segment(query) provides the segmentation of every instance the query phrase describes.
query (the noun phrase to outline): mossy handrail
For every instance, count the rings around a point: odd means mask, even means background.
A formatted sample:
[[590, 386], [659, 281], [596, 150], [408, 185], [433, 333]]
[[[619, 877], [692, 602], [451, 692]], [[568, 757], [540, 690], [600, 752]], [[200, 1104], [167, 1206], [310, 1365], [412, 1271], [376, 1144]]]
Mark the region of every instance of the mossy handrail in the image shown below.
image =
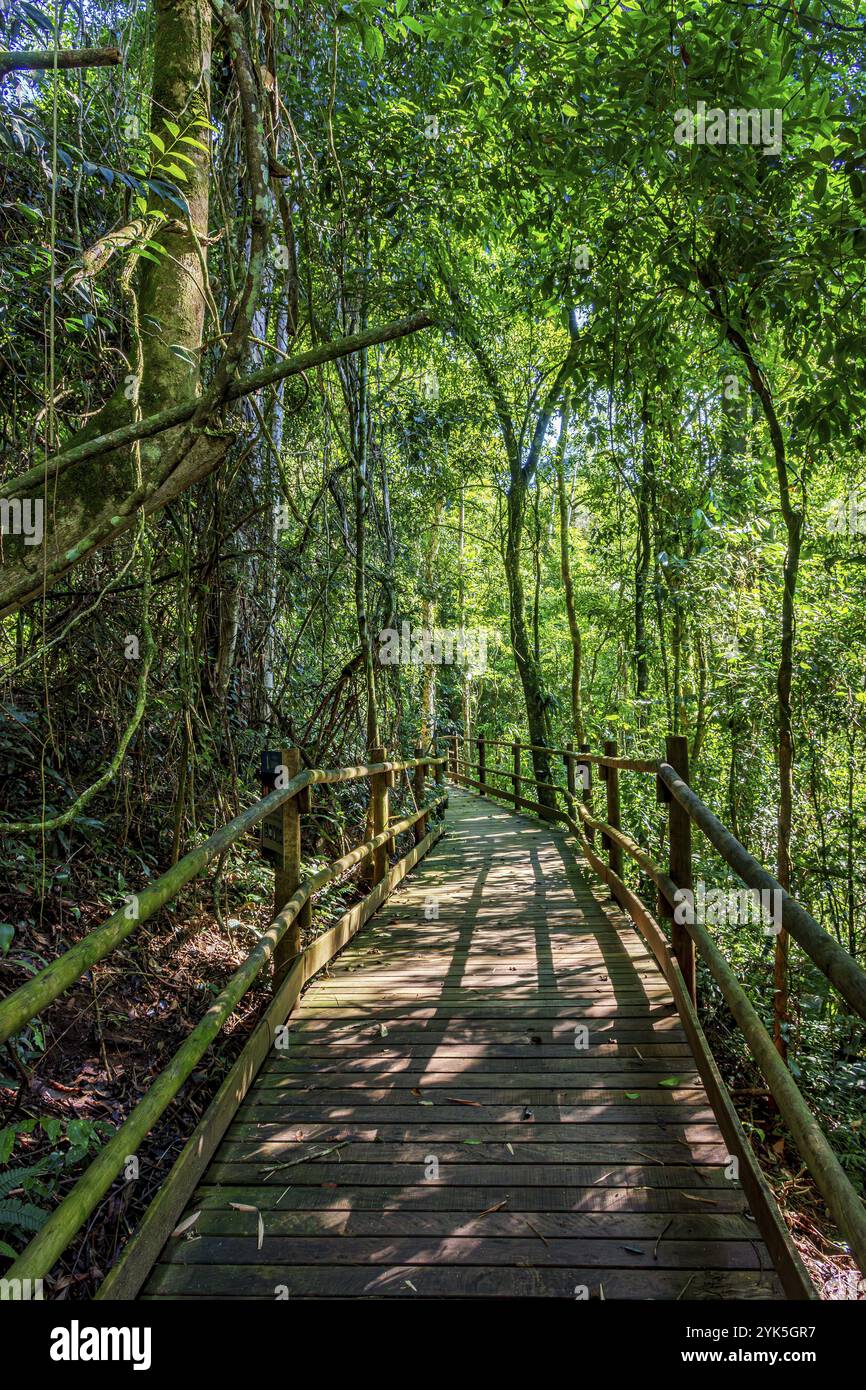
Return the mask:
[[[544, 751], [577, 765], [597, 765], [602, 768], [654, 774], [739, 878], [751, 889], [778, 893], [783, 926], [804, 950], [859, 1017], [866, 1021], [866, 973], [851, 956], [817, 921], [740, 843], [666, 760], [631, 759], [567, 749], [550, 748], [543, 750], [537, 745], [487, 740], [478, 740], [485, 746], [517, 748], [522, 751]], [[648, 873], [673, 908], [676, 886], [668, 877], [666, 893], [659, 880], [660, 871], [620, 827], [589, 817], [585, 822], [624, 851]], [[454, 744], [450, 762], [459, 774], [460, 767], [483, 768], [488, 776], [503, 776], [507, 780], [531, 783], [544, 790], [563, 795], [567, 788], [501, 768], [493, 768], [459, 757]], [[491, 790], [509, 800], [515, 800], [512, 793], [489, 786]]]
[[[442, 792], [431, 801], [359, 845], [304, 881], [273, 919], [202, 1018], [180, 1046], [169, 1063], [110, 1140], [104, 1146], [5, 1275], [0, 1297], [11, 1296], [15, 1281], [44, 1278], [122, 1170], [128, 1160], [174, 1098], [245, 993], [274, 954], [277, 947], [313, 895], [383, 849], [392, 841], [447, 803], [447, 792]], [[235, 839], [265, 814], [260, 808], [281, 803], [315, 781], [339, 782], [420, 765], [441, 766], [445, 759], [430, 757], [403, 763], [380, 762], [361, 769], [340, 769], [330, 773], [305, 772], [230, 824], [244, 823], [232, 834]], [[254, 820], [248, 821], [249, 813], [257, 813]]]
[[420, 766], [441, 767], [446, 760], [441, 757], [428, 756], [400, 762], [388, 761], [335, 769], [307, 769], [235, 817], [132, 898], [132, 902], [118, 909], [110, 917], [0, 1002], [0, 1044], [16, 1034], [96, 963], [110, 953], [140, 925], [152, 917], [189, 882], [197, 877], [228, 847], [308, 787], [323, 784], [338, 784]]
[[[479, 762], [461, 759], [455, 736], [450, 757], [450, 770], [456, 780], [564, 824], [577, 840], [586, 859], [647, 940], [676, 993], [680, 1009], [694, 1009], [694, 991], [681, 986], [687, 982], [687, 969], [682, 970], [675, 936], [669, 944], [656, 918], [623, 880], [615, 851], [626, 853], [656, 885], [660, 905], [670, 917], [685, 898], [673, 876], [658, 867], [647, 852], [611, 820], [618, 820], [618, 796], [608, 800], [608, 820], [596, 818], [570, 787], [544, 782], [535, 784], [566, 799], [566, 811], [536, 804], [492, 784], [486, 778], [500, 774], [515, 784], [535, 780], [514, 771], [485, 766], [483, 740], [479, 740]], [[862, 1271], [866, 1274], [866, 1210], [740, 982], [704, 926], [688, 910], [676, 914], [677, 923], [700, 954], [721, 991], [764, 1078], [804, 1162]], [[584, 751], [547, 749], [579, 764], [595, 763], [612, 770], [650, 771], [750, 889], [779, 892], [783, 925], [856, 1012], [866, 1019], [866, 976], [859, 966], [738, 842], [666, 759], [653, 762], [592, 755]], [[609, 851], [607, 865], [596, 852], [586, 832], [599, 832]], [[533, 745], [508, 743], [496, 745], [531, 750]], [[479, 781], [460, 770], [466, 768], [478, 770]]]

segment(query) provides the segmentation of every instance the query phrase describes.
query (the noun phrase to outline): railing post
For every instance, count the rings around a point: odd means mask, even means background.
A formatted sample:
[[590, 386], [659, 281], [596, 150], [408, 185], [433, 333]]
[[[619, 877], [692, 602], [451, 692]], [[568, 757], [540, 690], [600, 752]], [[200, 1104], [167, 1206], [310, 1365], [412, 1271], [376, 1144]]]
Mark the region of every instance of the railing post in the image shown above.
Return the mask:
[[[389, 813], [388, 773], [382, 772], [370, 775], [370, 809], [368, 820], [371, 824], [372, 838], [386, 830]], [[383, 878], [387, 869], [388, 857], [387, 845], [383, 844], [373, 852], [372, 856], [365, 861], [364, 880], [370, 888], [375, 887]], [[386, 762], [386, 749], [380, 745], [369, 749], [368, 757], [371, 764]]]
[[[439, 793], [445, 792], [445, 803], [440, 807], [435, 814], [438, 820], [444, 815], [445, 808], [448, 804], [448, 791], [445, 785], [445, 769], [442, 763], [436, 763], [434, 770], [434, 778]], [[441, 751], [438, 745], [434, 749], [437, 759], [440, 755]]]
[[566, 744], [566, 752], [563, 759], [565, 768], [567, 790], [571, 798], [574, 799], [576, 794], [576, 787], [575, 768], [573, 756], [574, 747], [573, 742], [569, 741]]
[[486, 754], [485, 741], [483, 737], [477, 738], [478, 760], [478, 780], [482, 793], [486, 788]]
[[511, 746], [512, 750], [512, 782], [514, 797], [515, 811], [519, 811], [522, 805], [521, 792], [521, 748], [519, 742], [513, 742]]
[[[582, 771], [582, 794], [583, 802], [590, 815], [593, 815], [592, 766], [590, 762], [580, 764]], [[595, 831], [590, 827], [586, 827], [585, 833], [590, 844], [594, 843]], [[584, 743], [579, 746], [579, 752], [590, 753], [590, 744]]]
[[[390, 789], [396, 785], [397, 775], [392, 769], [385, 774], [386, 784], [386, 802], [385, 825], [386, 829], [390, 820]], [[385, 869], [387, 870], [389, 862], [389, 858], [396, 853], [396, 839], [392, 837], [386, 842], [385, 849]]]
[[[286, 801], [280, 809], [282, 850], [273, 849], [275, 866], [274, 915], [278, 914], [296, 891], [301, 881], [301, 812], [308, 809], [309, 799], [303, 792]], [[312, 921], [312, 904], [307, 902], [282, 937], [274, 952], [273, 986], [277, 987], [287, 972], [290, 962], [301, 950], [302, 932], [310, 928]], [[278, 764], [274, 770], [273, 785], [269, 790], [285, 785], [300, 773], [301, 767], [300, 749], [294, 747], [280, 750]]]
[[[669, 875], [676, 887], [691, 893], [693, 889], [691, 839], [691, 820], [688, 813], [672, 795], [668, 792], [669, 818]], [[684, 925], [676, 921], [673, 909], [660, 894], [660, 908], [671, 923], [671, 942], [673, 953], [680, 966], [685, 985], [693, 1004], [696, 1000], [695, 946]], [[689, 779], [689, 762], [688, 741], [684, 736], [672, 735], [666, 738], [666, 760], [687, 784]]]
[[[607, 799], [607, 824], [614, 829], [620, 829], [620, 802], [618, 769], [600, 764], [600, 773], [606, 785]], [[619, 877], [622, 878], [622, 851], [620, 846], [608, 836], [603, 834], [603, 838], [607, 851], [609, 869]], [[603, 752], [606, 757], [617, 757], [617, 741], [608, 740], [603, 743]], [[616, 893], [611, 890], [612, 895], [616, 901]]]
[[[426, 767], [424, 763], [420, 763], [414, 768], [413, 789], [416, 806], [419, 810], [424, 803], [425, 791], [425, 777]], [[414, 843], [418, 844], [425, 836], [427, 828], [427, 818], [424, 814], [413, 826]], [[423, 748], [419, 746], [415, 750], [415, 757], [421, 759], [424, 755]]]

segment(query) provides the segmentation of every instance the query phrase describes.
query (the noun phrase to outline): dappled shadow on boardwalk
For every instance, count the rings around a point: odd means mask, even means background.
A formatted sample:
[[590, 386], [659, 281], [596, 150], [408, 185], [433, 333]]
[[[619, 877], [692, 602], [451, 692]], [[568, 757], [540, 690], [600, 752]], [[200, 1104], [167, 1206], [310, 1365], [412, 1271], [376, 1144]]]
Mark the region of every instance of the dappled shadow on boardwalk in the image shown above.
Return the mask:
[[427, 1296], [518, 1295], [623, 1298], [772, 1298], [781, 1293], [739, 1187], [725, 1176], [726, 1152], [664, 980], [635, 930], [590, 887], [559, 833], [460, 791], [449, 808], [449, 834], [328, 971], [313, 982], [292, 1018], [289, 1052], [272, 1054], [230, 1127], [189, 1209], [200, 1211], [195, 1242], [168, 1242], [144, 1296], [273, 1297], [277, 1285], [293, 1296]]

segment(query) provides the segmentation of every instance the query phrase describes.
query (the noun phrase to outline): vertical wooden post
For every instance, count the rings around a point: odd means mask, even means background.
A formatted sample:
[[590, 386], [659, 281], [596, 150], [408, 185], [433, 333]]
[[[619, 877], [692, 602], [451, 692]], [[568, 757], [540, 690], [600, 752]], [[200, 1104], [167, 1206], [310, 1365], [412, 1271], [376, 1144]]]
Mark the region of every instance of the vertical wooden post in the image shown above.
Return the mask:
[[[424, 803], [425, 791], [425, 778], [426, 766], [421, 763], [414, 768], [413, 789], [416, 806], [419, 810]], [[425, 836], [427, 827], [427, 818], [425, 814], [413, 825], [414, 843], [418, 844]], [[415, 750], [415, 757], [420, 759], [424, 756], [422, 747], [418, 746]]]
[[[438, 791], [440, 794], [445, 787], [445, 771], [442, 763], [437, 763], [434, 770], [434, 776]], [[444, 815], [444, 807], [448, 805], [448, 794], [446, 789], [445, 791], [446, 799], [443, 806], [435, 813], [438, 820]], [[439, 758], [441, 751], [440, 747], [436, 746], [435, 751], [435, 755]], [[455, 734], [455, 741], [457, 736]]]
[[519, 742], [513, 742], [511, 746], [512, 748], [512, 782], [514, 797], [515, 810], [519, 811], [522, 805], [521, 790], [521, 748]]
[[479, 737], [477, 741], [478, 757], [478, 780], [482, 793], [486, 788], [486, 754], [485, 741], [483, 737]]
[[[301, 817], [303, 793], [289, 799], [280, 809], [282, 820], [282, 853], [276, 855], [274, 915], [279, 913], [301, 884]], [[308, 902], [301, 910], [278, 944], [274, 954], [273, 984], [275, 988], [280, 984], [292, 959], [301, 951], [302, 931], [308, 931], [312, 922], [312, 905]], [[274, 787], [293, 779], [301, 771], [301, 757], [299, 748], [280, 749], [280, 759], [274, 775]]]
[[[620, 829], [620, 802], [618, 769], [601, 764], [600, 772], [606, 785], [607, 799], [607, 822], [613, 829]], [[609, 867], [618, 877], [622, 877], [622, 851], [620, 846], [606, 835], [602, 835], [606, 846]], [[617, 757], [617, 741], [608, 740], [603, 743], [603, 754], [608, 757]], [[616, 901], [616, 894], [611, 890], [613, 896]]]
[[[689, 814], [669, 792], [669, 874], [677, 888], [693, 892], [691, 839], [691, 822]], [[671, 922], [671, 942], [673, 953], [680, 966], [685, 985], [694, 1005], [696, 1000], [695, 946], [684, 925], [675, 920], [674, 912], [665, 901], [665, 914]], [[666, 738], [666, 760], [687, 784], [689, 777], [689, 762], [688, 741], [684, 736], [672, 735]]]
[[[563, 759], [566, 773], [566, 786], [570, 797], [574, 800], [576, 793], [576, 789], [575, 768], [573, 756], [573, 742], [569, 741], [566, 745], [566, 752]], [[570, 803], [567, 803], [568, 809], [568, 814], [572, 815], [573, 809]]]
[[[372, 824], [372, 837], [377, 836], [387, 828], [389, 813], [388, 772], [383, 772], [370, 775], [370, 800]], [[372, 858], [367, 860], [367, 871], [365, 878], [371, 887], [375, 887], [385, 876], [388, 862], [388, 846], [384, 844], [374, 851]], [[386, 749], [382, 746], [377, 746], [370, 749], [368, 755], [370, 762], [374, 764], [386, 761]]]
[[[592, 765], [589, 761], [584, 764], [580, 764], [584, 771], [582, 775], [582, 793], [583, 801], [590, 815], [593, 815]], [[594, 843], [595, 833], [591, 827], [586, 827], [585, 833], [590, 843]], [[590, 753], [590, 745], [584, 742], [580, 747], [579, 752]]]
[[[390, 789], [396, 785], [397, 775], [392, 769], [385, 774], [388, 799], [386, 805], [385, 827], [387, 827], [390, 819]], [[386, 860], [385, 867], [387, 871], [390, 856], [393, 856], [396, 852], [396, 839], [393, 837], [386, 842], [385, 849]]]

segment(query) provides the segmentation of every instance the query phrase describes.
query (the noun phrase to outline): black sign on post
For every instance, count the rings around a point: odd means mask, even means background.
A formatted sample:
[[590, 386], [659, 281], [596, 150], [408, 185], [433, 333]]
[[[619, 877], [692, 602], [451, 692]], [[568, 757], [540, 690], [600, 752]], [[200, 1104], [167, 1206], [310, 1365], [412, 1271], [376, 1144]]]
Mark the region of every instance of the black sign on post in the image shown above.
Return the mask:
[[[261, 853], [280, 869], [286, 868], [286, 823], [288, 808], [285, 804], [264, 819], [261, 825]], [[287, 769], [290, 758], [288, 750], [263, 750], [261, 757], [261, 776], [263, 796], [269, 795], [275, 788], [279, 769]], [[283, 771], [283, 780], [287, 776], [287, 772]]]

